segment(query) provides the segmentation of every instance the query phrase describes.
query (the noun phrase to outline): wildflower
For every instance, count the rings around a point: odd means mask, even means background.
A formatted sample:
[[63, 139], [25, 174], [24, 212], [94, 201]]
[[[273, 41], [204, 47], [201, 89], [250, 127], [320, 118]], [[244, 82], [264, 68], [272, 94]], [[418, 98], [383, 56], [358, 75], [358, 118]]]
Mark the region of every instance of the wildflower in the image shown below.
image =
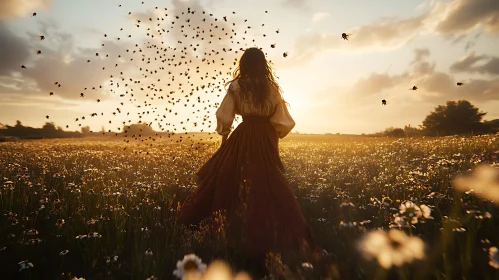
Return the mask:
[[188, 254], [190, 255], [185, 255], [182, 261], [178, 261], [177, 264], [177, 269], [173, 271], [173, 274], [179, 278], [183, 278], [185, 274], [189, 272], [193, 272], [199, 274], [206, 270], [207, 266], [202, 261], [199, 257], [194, 254]]
[[158, 278], [153, 275], [147, 278], [145, 279], [148, 280], [157, 280]]
[[357, 222], [348, 222], [340, 221], [339, 227], [340, 229], [353, 228], [357, 227]]
[[407, 226], [410, 222], [410, 224], [414, 224], [418, 223], [418, 218], [433, 219], [431, 216], [431, 208], [423, 204], [419, 206], [411, 201], [405, 201], [400, 205], [399, 210], [399, 215], [394, 215], [395, 217], [394, 223], [401, 227]]
[[388, 197], [383, 197], [382, 202], [384, 206], [388, 207], [392, 204], [393, 200]]
[[471, 175], [467, 176], [459, 176], [452, 181], [453, 186], [458, 190], [465, 191], [474, 190], [476, 194], [484, 199], [492, 200], [497, 204], [499, 204], [499, 168], [491, 165], [483, 164], [475, 168], [475, 169]]
[[22, 261], [18, 263], [20, 265], [20, 269], [19, 272], [23, 270], [28, 269], [34, 267], [34, 265], [30, 262], [27, 260], [23, 261]]
[[[232, 272], [230, 267], [224, 261], [216, 260], [215, 260], [208, 266], [206, 270], [203, 274], [201, 279], [206, 280], [232, 280], [233, 278]], [[195, 271], [186, 271], [187, 275], [192, 276], [193, 279], [197, 278], [200, 274]], [[190, 279], [190, 277], [186, 277], [184, 274], [184, 278]]]
[[420, 208], [422, 212], [422, 216], [426, 219], [433, 219], [433, 217], [431, 215], [431, 208], [423, 204], [419, 206], [421, 207]]
[[100, 238], [103, 236], [101, 235], [97, 232], [92, 232], [94, 233], [90, 233], [87, 235], [82, 236], [81, 239], [85, 237], [92, 238]]
[[466, 232], [466, 229], [462, 227], [458, 228], [454, 228], [453, 230], [454, 232], [463, 233], [461, 232]]
[[489, 265], [495, 268], [495, 269], [499, 269], [499, 252], [498, 248], [494, 246], [489, 248], [489, 259], [490, 257]]
[[119, 257], [117, 256], [113, 256], [112, 258], [110, 257], [106, 257], [106, 262], [107, 264], [111, 263], [111, 261], [115, 262], [117, 261]]
[[25, 233], [26, 235], [30, 236], [37, 235], [39, 232], [35, 229], [28, 229], [30, 230], [26, 230]]
[[63, 256], [69, 253], [69, 250], [65, 250], [60, 252], [60, 256]]
[[302, 262], [302, 267], [308, 269], [313, 269], [313, 265], [312, 264], [308, 262], [304, 262], [303, 264]]
[[349, 207], [355, 207], [355, 205], [349, 201], [345, 201], [340, 204], [340, 208]]
[[153, 254], [152, 250], [150, 248], [146, 250], [145, 255], [148, 256], [152, 256]]
[[383, 268], [388, 269], [393, 266], [400, 266], [405, 263], [410, 263], [414, 260], [419, 259], [423, 259], [424, 255], [424, 243], [420, 238], [412, 236], [407, 236], [403, 231], [392, 229], [387, 232], [378, 230], [371, 232], [364, 236], [358, 244], [358, 249], [363, 255], [365, 259], [370, 260], [376, 258], [379, 263]]

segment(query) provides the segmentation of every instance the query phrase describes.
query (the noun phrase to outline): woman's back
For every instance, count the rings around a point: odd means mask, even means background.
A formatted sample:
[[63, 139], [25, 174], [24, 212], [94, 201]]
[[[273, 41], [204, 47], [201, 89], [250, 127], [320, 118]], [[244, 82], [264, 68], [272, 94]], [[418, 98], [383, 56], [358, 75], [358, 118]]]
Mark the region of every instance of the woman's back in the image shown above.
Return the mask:
[[229, 90], [234, 95], [235, 109], [235, 113], [243, 116], [246, 115], [269, 116], [272, 115], [276, 107], [281, 99], [279, 94], [277, 90], [272, 86], [263, 106], [259, 106], [255, 104], [251, 97], [252, 97], [251, 92], [247, 92], [243, 93], [239, 82], [245, 82], [250, 83], [250, 80], [241, 80], [245, 78], [241, 78], [236, 80], [231, 83]]
[[295, 123], [288, 110], [285, 103], [276, 87], [272, 87], [267, 97], [265, 99], [264, 106], [258, 106], [252, 99], [252, 93], [243, 92], [240, 83], [243, 82], [251, 82], [237, 79], [231, 83], [227, 93], [216, 113], [217, 121], [217, 133], [221, 135], [229, 135], [233, 121], [236, 114], [243, 116], [248, 116], [248, 115], [268, 117], [270, 118], [270, 122], [275, 129], [279, 138], [283, 138], [292, 130], [295, 125]]

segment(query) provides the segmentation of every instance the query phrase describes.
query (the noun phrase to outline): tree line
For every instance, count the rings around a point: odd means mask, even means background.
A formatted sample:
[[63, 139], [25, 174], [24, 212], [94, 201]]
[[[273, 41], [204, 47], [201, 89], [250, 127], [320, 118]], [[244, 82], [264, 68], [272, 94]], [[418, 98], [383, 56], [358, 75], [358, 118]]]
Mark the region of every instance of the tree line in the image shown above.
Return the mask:
[[[481, 121], [487, 113], [481, 111], [473, 105], [468, 100], [461, 100], [457, 101], [449, 101], [444, 105], [437, 106], [433, 111], [428, 114], [419, 127], [414, 127], [407, 125], [403, 128], [390, 127], [381, 132], [369, 135], [371, 136], [406, 137], [429, 136], [468, 135], [495, 133], [499, 133], [499, 119], [488, 121]], [[118, 133], [109, 131], [105, 133], [104, 129], [97, 133], [93, 133], [88, 126], [82, 127], [80, 131], [65, 131], [60, 127], [51, 122], [45, 123], [42, 128], [36, 128], [25, 126], [18, 120], [14, 126], [4, 125], [0, 125], [0, 138], [12, 137], [26, 139], [59, 138], [75, 138], [100, 135], [128, 135], [133, 137], [152, 136], [166, 133], [163, 132], [157, 133], [149, 124], [142, 123], [127, 125], [123, 126], [122, 132]]]
[[403, 137], [428, 136], [470, 135], [491, 134], [499, 133], [499, 119], [495, 119], [490, 121], [482, 121], [483, 117], [488, 113], [483, 112], [466, 100], [461, 100], [457, 101], [449, 101], [444, 105], [437, 106], [433, 111], [429, 113], [418, 128], [409, 125], [402, 128], [398, 128], [392, 127], [385, 129], [385, 131], [373, 134], [373, 136]]
[[0, 140], [6, 140], [9, 138], [32, 139], [59, 138], [79, 138], [89, 136], [94, 136], [105, 135], [109, 136], [114, 135], [122, 135], [124, 134], [132, 136], [148, 136], [159, 135], [150, 125], [142, 123], [128, 125], [124, 125], [121, 133], [118, 133], [110, 131], [105, 132], [103, 127], [99, 132], [92, 132], [89, 126], [81, 127], [81, 131], [64, 131], [62, 127], [56, 125], [52, 122], [46, 122], [42, 128], [36, 128], [25, 126], [18, 120], [14, 126], [0, 124]]

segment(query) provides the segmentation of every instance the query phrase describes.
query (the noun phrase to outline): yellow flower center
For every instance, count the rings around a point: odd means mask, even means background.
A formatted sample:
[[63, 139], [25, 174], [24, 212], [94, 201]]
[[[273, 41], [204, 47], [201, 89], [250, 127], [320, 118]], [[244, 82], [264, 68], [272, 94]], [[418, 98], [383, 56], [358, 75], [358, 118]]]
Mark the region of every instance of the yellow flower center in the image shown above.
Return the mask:
[[198, 266], [197, 263], [191, 260], [187, 261], [184, 265], [184, 270], [186, 271], [193, 270], [197, 270]]

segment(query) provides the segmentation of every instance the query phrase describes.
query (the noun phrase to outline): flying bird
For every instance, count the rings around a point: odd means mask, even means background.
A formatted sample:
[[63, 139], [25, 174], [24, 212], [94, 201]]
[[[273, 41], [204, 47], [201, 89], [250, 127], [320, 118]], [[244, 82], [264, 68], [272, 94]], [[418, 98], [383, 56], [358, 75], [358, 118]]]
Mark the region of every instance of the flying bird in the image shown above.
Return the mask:
[[462, 82], [457, 82], [457, 86], [461, 86], [465, 83]]
[[417, 86], [414, 86], [408, 90], [413, 90], [414, 91], [418, 90], [418, 87]]
[[347, 40], [349, 40], [349, 36], [353, 35], [352, 34], [342, 33], [342, 39]]
[[382, 105], [387, 105], [387, 101], [384, 99], [380, 102], [382, 102]]

